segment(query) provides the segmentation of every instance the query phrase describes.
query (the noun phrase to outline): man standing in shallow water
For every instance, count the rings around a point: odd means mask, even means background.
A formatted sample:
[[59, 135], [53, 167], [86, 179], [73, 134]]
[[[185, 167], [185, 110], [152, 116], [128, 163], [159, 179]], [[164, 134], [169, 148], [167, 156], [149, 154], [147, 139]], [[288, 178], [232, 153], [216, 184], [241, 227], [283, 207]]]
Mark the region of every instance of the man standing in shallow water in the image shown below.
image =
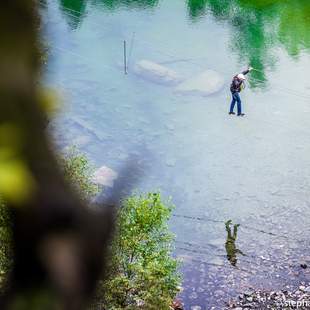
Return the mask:
[[244, 81], [246, 80], [245, 75], [249, 73], [253, 68], [249, 67], [248, 69], [237, 75], [233, 77], [232, 84], [231, 82], [230, 90], [232, 94], [232, 100], [229, 114], [231, 115], [235, 115], [234, 109], [236, 102], [237, 104], [237, 116], [243, 116], [245, 115], [242, 111], [240, 95], [239, 94], [245, 87]]

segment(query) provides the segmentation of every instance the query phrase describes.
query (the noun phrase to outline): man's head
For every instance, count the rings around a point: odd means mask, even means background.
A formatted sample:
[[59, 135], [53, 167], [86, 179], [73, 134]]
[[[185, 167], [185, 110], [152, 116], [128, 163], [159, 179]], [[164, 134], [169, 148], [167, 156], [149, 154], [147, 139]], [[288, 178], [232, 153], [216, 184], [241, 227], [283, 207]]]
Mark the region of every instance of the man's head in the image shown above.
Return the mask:
[[245, 81], [246, 79], [244, 74], [238, 74], [237, 77], [239, 80]]

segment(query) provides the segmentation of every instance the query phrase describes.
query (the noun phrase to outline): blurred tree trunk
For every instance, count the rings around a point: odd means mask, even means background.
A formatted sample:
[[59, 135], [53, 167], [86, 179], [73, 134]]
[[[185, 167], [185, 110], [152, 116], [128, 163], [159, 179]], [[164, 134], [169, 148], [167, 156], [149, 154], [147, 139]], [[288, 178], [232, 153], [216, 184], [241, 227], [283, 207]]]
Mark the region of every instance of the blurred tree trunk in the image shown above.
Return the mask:
[[0, 192], [12, 213], [13, 231], [14, 262], [7, 292], [0, 304], [0, 309], [83, 309], [93, 292], [101, 270], [111, 227], [111, 213], [94, 214], [83, 204], [66, 184], [56, 162], [45, 128], [44, 98], [39, 90], [38, 81], [40, 69], [40, 49], [38, 29], [38, 18], [35, 0], [2, 0], [0, 12], [0, 101]]

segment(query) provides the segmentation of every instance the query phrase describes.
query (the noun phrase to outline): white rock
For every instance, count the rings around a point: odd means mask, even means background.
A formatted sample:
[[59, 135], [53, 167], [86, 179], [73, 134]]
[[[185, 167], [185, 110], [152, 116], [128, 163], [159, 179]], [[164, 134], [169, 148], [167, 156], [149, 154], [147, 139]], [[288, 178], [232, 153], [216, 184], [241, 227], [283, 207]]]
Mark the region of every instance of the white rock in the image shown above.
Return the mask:
[[221, 90], [224, 85], [224, 79], [216, 72], [212, 70], [207, 70], [202, 73], [179, 84], [175, 89], [176, 93], [184, 94], [206, 96], [213, 94]]
[[115, 171], [108, 167], [104, 166], [103, 166], [100, 168], [94, 173], [93, 180], [94, 183], [109, 187], [113, 187], [114, 181], [118, 178], [118, 174]]
[[134, 73], [139, 76], [147, 80], [152, 82], [169, 86], [170, 85], [174, 85], [179, 84], [182, 80], [182, 79], [175, 71], [170, 69], [166, 67], [150, 61], [146, 60], [142, 60], [138, 62], [137, 62], [134, 68]]

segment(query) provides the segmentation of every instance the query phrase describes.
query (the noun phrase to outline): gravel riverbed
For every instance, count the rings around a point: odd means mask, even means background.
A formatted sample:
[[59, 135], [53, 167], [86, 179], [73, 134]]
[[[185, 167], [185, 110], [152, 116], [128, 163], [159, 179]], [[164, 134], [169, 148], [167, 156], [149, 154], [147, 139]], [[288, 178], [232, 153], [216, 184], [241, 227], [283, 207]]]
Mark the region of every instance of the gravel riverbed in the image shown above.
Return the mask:
[[286, 288], [282, 290], [273, 291], [255, 290], [250, 288], [241, 294], [236, 298], [228, 302], [226, 309], [244, 310], [257, 309], [263, 310], [264, 309], [272, 309], [276, 310], [281, 309], [310, 309], [310, 282], [308, 283], [303, 282], [297, 287], [286, 286]]

